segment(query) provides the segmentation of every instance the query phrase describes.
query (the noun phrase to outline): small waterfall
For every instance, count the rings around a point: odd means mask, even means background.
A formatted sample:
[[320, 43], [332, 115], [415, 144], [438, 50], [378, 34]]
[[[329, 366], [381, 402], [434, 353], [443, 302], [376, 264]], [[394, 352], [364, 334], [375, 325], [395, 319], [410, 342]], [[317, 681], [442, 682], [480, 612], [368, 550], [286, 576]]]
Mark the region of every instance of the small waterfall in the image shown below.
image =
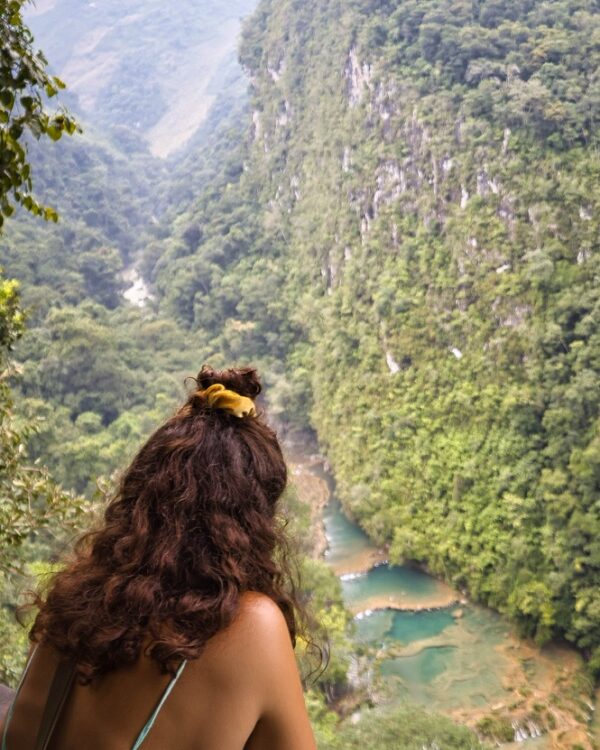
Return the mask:
[[514, 742], [522, 742], [526, 740], [540, 737], [544, 734], [542, 730], [533, 720], [527, 719], [524, 725], [518, 721], [513, 721], [512, 725], [514, 732]]
[[123, 272], [123, 280], [131, 285], [123, 292], [123, 297], [133, 304], [139, 307], [144, 307], [147, 301], [153, 298], [144, 280], [134, 267], [131, 267]]
[[529, 738], [529, 735], [526, 729], [521, 726], [517, 721], [513, 721], [512, 725], [514, 732], [514, 742], [522, 742]]

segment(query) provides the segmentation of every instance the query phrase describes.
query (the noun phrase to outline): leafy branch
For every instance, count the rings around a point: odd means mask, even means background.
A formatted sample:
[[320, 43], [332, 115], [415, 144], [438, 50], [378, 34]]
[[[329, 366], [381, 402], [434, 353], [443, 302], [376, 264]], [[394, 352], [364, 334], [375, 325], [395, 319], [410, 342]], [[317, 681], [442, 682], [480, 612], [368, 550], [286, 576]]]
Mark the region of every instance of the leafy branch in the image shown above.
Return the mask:
[[22, 10], [28, 0], [0, 0], [0, 230], [6, 218], [14, 214], [15, 204], [19, 204], [36, 216], [56, 222], [59, 216], [53, 208], [40, 204], [32, 194], [32, 181], [25, 137], [28, 133], [38, 140], [45, 135], [55, 142], [65, 133], [71, 135], [81, 130], [75, 119], [62, 106], [52, 113], [46, 110], [46, 101], [53, 98], [66, 86], [57, 76], [50, 75], [47, 70], [48, 63], [42, 52], [34, 50], [32, 33], [23, 21]]

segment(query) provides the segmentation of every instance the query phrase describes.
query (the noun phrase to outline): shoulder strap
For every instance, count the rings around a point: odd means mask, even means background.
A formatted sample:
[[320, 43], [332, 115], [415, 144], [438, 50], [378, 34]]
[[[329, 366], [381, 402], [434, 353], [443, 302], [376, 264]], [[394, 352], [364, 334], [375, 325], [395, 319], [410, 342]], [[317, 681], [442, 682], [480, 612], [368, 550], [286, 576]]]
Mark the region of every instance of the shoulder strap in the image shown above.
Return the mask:
[[4, 727], [2, 735], [1, 750], [6, 750], [6, 742], [9, 725], [14, 711], [16, 699], [17, 699], [26, 677], [34, 656], [37, 650], [37, 643], [31, 652], [27, 661], [18, 685], [11, 702], [5, 718]]
[[69, 660], [62, 660], [58, 665], [53, 678], [44, 710], [34, 749], [35, 750], [46, 750], [71, 687], [75, 673], [75, 665], [73, 661]]
[[167, 686], [154, 710], [138, 736], [131, 750], [138, 750], [144, 741], [146, 737], [152, 728], [157, 717], [166, 700], [177, 682], [188, 661], [184, 659], [180, 665], [176, 673]]
[[15, 691], [4, 684], [0, 683], [0, 722], [2, 722], [5, 716], [8, 712], [10, 705], [13, 700], [15, 695]]

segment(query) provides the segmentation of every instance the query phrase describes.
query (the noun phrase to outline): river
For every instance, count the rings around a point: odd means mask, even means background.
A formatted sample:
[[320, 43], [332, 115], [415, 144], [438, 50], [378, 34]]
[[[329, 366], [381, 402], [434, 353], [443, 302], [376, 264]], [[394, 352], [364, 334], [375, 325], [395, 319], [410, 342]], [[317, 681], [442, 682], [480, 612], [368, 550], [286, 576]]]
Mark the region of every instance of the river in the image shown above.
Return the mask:
[[[319, 552], [340, 578], [346, 606], [355, 614], [357, 650], [367, 645], [374, 654], [374, 666], [392, 701], [409, 701], [450, 716], [473, 727], [486, 718], [500, 719], [512, 727], [514, 743], [504, 744], [504, 748], [519, 747], [525, 750], [555, 750], [575, 747], [592, 748], [588, 727], [582, 719], [581, 705], [587, 700], [577, 688], [582, 659], [571, 649], [556, 644], [542, 649], [516, 636], [508, 622], [495, 612], [468, 601], [458, 592], [417, 567], [388, 565], [385, 551], [377, 549], [362, 530], [347, 517], [335, 495], [333, 479], [314, 455], [303, 458], [296, 453], [293, 463], [297, 486], [302, 496], [303, 477], [311, 485], [311, 498], [320, 497], [319, 520], [324, 533]], [[315, 493], [315, 480], [326, 486], [327, 492]]]

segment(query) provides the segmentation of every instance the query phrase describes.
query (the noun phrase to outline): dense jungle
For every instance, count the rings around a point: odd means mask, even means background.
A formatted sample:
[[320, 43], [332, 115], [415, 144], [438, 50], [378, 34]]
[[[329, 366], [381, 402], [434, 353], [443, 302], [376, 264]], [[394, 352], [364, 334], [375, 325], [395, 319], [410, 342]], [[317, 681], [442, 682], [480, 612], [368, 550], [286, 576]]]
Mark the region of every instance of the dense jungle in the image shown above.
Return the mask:
[[[77, 531], [93, 521], [127, 459], [182, 398], [184, 379], [207, 361], [216, 367], [252, 363], [264, 378], [267, 412], [289, 447], [298, 480], [286, 493], [286, 514], [298, 545], [306, 599], [318, 616], [317, 636], [328, 644], [329, 666], [306, 690], [319, 749], [479, 748], [525, 740], [525, 748], [597, 748], [594, 692], [600, 672], [600, 272], [599, 236], [600, 4], [595, 0], [237, 0], [181, 0], [177, 3], [58, 0], [0, 2], [0, 34], [24, 24], [50, 64], [44, 107], [64, 103], [70, 115], [26, 128], [28, 167], [22, 184], [2, 182], [0, 252], [0, 680], [14, 685], [24, 662], [26, 631], [14, 617], [25, 590], [45, 582]], [[389, 565], [426, 571], [457, 594], [449, 599], [489, 607], [537, 655], [567, 654], [551, 691], [533, 700], [522, 685], [507, 700], [462, 714], [396, 700], [378, 672], [382, 648], [357, 637], [361, 625], [345, 594], [344, 577], [323, 558], [323, 479], [303, 470], [307, 454], [319, 451], [341, 509]], [[15, 104], [5, 70], [15, 64], [2, 53], [0, 75], [0, 168], [11, 143]]]

